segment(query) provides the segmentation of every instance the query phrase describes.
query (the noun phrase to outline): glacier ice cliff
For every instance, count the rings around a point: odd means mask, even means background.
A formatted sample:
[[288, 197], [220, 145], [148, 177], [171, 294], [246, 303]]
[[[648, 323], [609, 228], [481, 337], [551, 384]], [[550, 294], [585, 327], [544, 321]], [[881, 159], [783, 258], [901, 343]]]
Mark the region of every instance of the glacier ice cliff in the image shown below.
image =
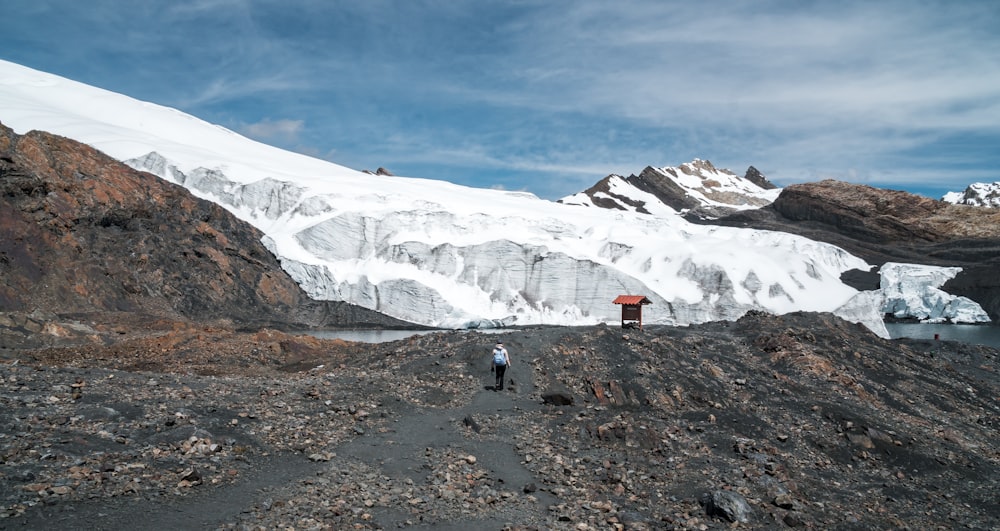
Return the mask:
[[883, 300], [883, 312], [898, 318], [914, 318], [924, 322], [983, 323], [990, 322], [990, 318], [979, 304], [965, 297], [951, 295], [939, 289], [944, 283], [953, 278], [962, 270], [957, 267], [942, 267], [888, 262], [880, 268], [880, 290]]
[[841, 284], [839, 274], [848, 269], [868, 269], [868, 264], [836, 247], [780, 232], [693, 225], [675, 216], [660, 217], [557, 204], [524, 193], [463, 189], [453, 197], [433, 180], [420, 182], [422, 196], [399, 190], [417, 179], [369, 175], [326, 189], [268, 177], [247, 182], [230, 179], [222, 169], [192, 168], [185, 171], [155, 152], [126, 162], [135, 167], [188, 187], [195, 194], [219, 203], [265, 232], [264, 241], [290, 275], [315, 299], [346, 301], [407, 321], [444, 328], [489, 327], [533, 324], [577, 325], [619, 321], [621, 308], [610, 303], [620, 294], [645, 294], [653, 303], [643, 315], [647, 323], [682, 325], [719, 320], [735, 320], [753, 308], [780, 314], [791, 311], [830, 311], [888, 337], [881, 319], [879, 300]]

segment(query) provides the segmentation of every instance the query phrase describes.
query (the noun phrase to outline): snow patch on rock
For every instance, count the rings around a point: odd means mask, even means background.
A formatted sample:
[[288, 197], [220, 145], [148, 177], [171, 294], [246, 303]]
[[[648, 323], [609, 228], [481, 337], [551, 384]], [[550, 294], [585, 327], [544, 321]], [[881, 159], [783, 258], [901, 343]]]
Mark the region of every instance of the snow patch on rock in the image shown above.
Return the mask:
[[973, 183], [962, 192], [949, 192], [942, 197], [943, 201], [955, 204], [960, 204], [974, 206], [1000, 208], [1000, 182], [994, 182], [992, 183]]

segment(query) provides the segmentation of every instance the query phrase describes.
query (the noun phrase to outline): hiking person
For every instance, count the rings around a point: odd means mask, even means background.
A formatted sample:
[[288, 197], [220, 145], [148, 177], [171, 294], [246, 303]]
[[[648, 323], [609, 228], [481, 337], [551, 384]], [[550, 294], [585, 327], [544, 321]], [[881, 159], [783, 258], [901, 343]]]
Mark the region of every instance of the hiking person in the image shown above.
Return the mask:
[[503, 389], [504, 378], [505, 372], [510, 363], [508, 352], [504, 347], [502, 342], [498, 341], [495, 346], [492, 353], [491, 369], [491, 373], [495, 372], [496, 376], [496, 384], [494, 388], [495, 392]]

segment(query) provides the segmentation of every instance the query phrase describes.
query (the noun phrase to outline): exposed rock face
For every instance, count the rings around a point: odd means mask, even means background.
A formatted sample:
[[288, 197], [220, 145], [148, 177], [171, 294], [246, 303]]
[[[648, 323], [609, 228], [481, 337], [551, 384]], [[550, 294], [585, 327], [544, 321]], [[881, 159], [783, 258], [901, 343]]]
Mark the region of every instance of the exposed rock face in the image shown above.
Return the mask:
[[[361, 172], [371, 175], [388, 176], [393, 176], [395, 175], [383, 167], [378, 167], [377, 170], [373, 171], [366, 169]], [[136, 163], [142, 164], [142, 160], [137, 160]], [[151, 153], [150, 155], [158, 156], [157, 154]]]
[[1000, 213], [966, 208], [901, 191], [888, 190], [830, 180], [787, 187], [773, 204], [774, 210], [790, 221], [811, 222], [835, 226], [840, 232], [855, 239], [883, 243], [896, 243], [945, 242], [960, 239], [1000, 238]]
[[0, 311], [28, 313], [40, 311], [66, 315], [118, 312], [120, 317], [141, 315], [196, 319], [228, 319], [241, 323], [306, 324], [335, 324], [338, 312], [378, 323], [378, 315], [332, 304], [318, 305], [308, 298], [261, 243], [261, 233], [216, 204], [195, 198], [184, 188], [130, 168], [85, 145], [49, 133], [33, 132], [20, 136], [0, 124]]
[[665, 204], [678, 211], [696, 208], [700, 203], [689, 195], [674, 180], [665, 178], [663, 174], [655, 168], [648, 166], [637, 175], [630, 176], [625, 180], [640, 190], [652, 194]]
[[[612, 181], [623, 179], [616, 175], [609, 175], [583, 192], [584, 195], [588, 196], [593, 204], [601, 208], [616, 209], [620, 210], [629, 207], [643, 213], [649, 213], [643, 202], [612, 192]], [[673, 193], [664, 195], [661, 200], [664, 204], [676, 210], [680, 210], [687, 207], [688, 202], [683, 198], [683, 191], [675, 185]], [[568, 202], [564, 198], [561, 202]], [[647, 170], [652, 169], [647, 166]]]
[[[961, 272], [941, 287], [945, 292], [967, 297], [979, 303], [994, 321], [1000, 319], [1000, 256], [1000, 211], [952, 204], [907, 193], [836, 181], [826, 181], [787, 186], [772, 204], [759, 210], [736, 213], [714, 221], [719, 224], [785, 231], [834, 244], [877, 266], [891, 261], [963, 268]], [[851, 278], [858, 289], [877, 289], [879, 280], [876, 273], [855, 275]]]
[[750, 166], [745, 173], [744, 178], [762, 188], [768, 190], [777, 188], [777, 186], [772, 183], [758, 170], [754, 166]]

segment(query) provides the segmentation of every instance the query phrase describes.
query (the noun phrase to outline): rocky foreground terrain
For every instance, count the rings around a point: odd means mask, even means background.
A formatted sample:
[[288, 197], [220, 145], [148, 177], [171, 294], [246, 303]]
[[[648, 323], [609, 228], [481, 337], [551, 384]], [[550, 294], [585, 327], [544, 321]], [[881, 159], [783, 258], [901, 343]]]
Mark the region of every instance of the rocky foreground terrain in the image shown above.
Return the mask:
[[[887, 340], [826, 314], [748, 315], [737, 322], [634, 330], [613, 326], [517, 329], [498, 334], [445, 331], [377, 345], [325, 340], [267, 330], [252, 333], [179, 323], [140, 333], [123, 330], [117, 343], [0, 352], [0, 529], [400, 529], [1000, 529], [1000, 388], [996, 349], [942, 341]], [[513, 356], [507, 387], [494, 392], [488, 352], [499, 336]]]

